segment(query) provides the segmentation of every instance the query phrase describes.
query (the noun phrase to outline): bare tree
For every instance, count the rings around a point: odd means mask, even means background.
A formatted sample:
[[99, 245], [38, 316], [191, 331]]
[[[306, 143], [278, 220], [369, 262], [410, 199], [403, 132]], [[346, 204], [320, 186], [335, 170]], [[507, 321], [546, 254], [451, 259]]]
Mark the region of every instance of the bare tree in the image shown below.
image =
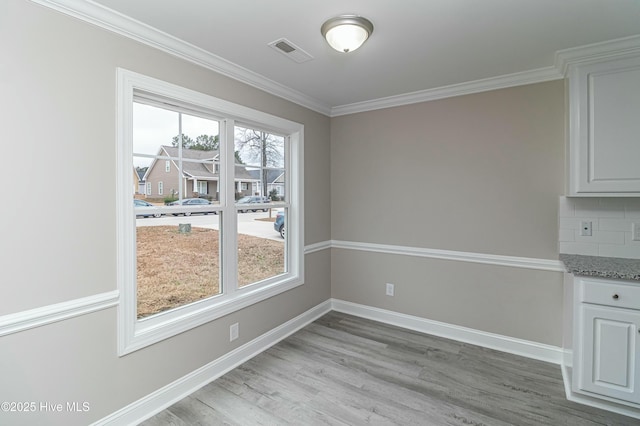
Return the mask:
[[262, 195], [265, 196], [268, 194], [268, 176], [269, 168], [279, 168], [283, 167], [284, 152], [283, 151], [284, 146], [282, 137], [271, 134], [260, 130], [241, 128], [236, 128], [235, 137], [236, 151], [244, 159], [246, 164], [259, 164], [261, 173]]

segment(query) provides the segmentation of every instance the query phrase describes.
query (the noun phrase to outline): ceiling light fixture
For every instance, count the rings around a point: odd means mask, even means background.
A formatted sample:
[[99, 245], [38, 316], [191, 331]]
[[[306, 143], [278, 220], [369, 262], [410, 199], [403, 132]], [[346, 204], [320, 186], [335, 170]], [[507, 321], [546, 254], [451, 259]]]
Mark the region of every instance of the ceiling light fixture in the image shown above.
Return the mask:
[[369, 38], [373, 31], [373, 26], [372, 22], [365, 18], [354, 15], [342, 15], [328, 20], [321, 26], [321, 33], [331, 47], [340, 52], [348, 53], [357, 49]]

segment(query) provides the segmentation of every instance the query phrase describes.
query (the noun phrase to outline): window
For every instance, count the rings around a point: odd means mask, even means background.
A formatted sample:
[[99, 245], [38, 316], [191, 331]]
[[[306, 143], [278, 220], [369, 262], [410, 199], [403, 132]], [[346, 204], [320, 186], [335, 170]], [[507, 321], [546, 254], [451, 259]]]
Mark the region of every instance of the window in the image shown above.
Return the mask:
[[207, 194], [208, 194], [207, 187], [207, 182], [205, 181], [198, 181], [197, 184], [197, 191], [200, 195]]
[[[303, 125], [131, 72], [118, 69], [118, 177], [117, 186], [118, 284], [121, 294], [121, 306], [118, 312], [119, 354], [123, 355], [235, 311], [302, 284], [304, 275], [302, 190], [303, 186]], [[158, 182], [158, 192], [176, 200], [167, 205], [150, 200], [154, 205], [134, 208], [131, 167], [148, 167], [146, 189], [150, 196], [152, 181]], [[286, 239], [280, 238], [270, 221], [280, 210], [285, 214]], [[238, 198], [238, 186], [245, 190], [254, 189], [266, 196]], [[285, 196], [270, 199], [266, 197], [275, 184], [283, 186]], [[268, 239], [253, 229], [263, 225], [275, 235]], [[157, 180], [164, 161], [164, 172], [171, 171], [170, 179]]]

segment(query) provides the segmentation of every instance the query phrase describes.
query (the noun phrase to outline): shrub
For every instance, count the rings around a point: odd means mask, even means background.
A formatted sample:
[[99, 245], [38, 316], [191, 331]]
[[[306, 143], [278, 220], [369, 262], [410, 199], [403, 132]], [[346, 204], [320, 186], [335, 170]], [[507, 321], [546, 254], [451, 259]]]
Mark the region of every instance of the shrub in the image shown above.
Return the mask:
[[273, 201], [280, 201], [280, 197], [276, 189], [272, 189], [269, 193], [269, 198]]
[[169, 204], [170, 203], [178, 200], [178, 198], [173, 195], [169, 196], [168, 196], [163, 199], [165, 205]]

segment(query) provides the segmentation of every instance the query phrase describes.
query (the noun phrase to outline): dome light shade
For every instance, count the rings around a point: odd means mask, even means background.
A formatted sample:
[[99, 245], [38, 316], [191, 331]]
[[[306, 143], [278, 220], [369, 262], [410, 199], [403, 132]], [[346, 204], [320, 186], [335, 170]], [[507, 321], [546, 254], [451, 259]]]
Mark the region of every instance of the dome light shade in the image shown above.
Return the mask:
[[373, 24], [365, 18], [353, 15], [345, 15], [329, 19], [321, 26], [321, 32], [331, 47], [340, 52], [347, 53], [356, 50], [366, 41], [373, 31]]

